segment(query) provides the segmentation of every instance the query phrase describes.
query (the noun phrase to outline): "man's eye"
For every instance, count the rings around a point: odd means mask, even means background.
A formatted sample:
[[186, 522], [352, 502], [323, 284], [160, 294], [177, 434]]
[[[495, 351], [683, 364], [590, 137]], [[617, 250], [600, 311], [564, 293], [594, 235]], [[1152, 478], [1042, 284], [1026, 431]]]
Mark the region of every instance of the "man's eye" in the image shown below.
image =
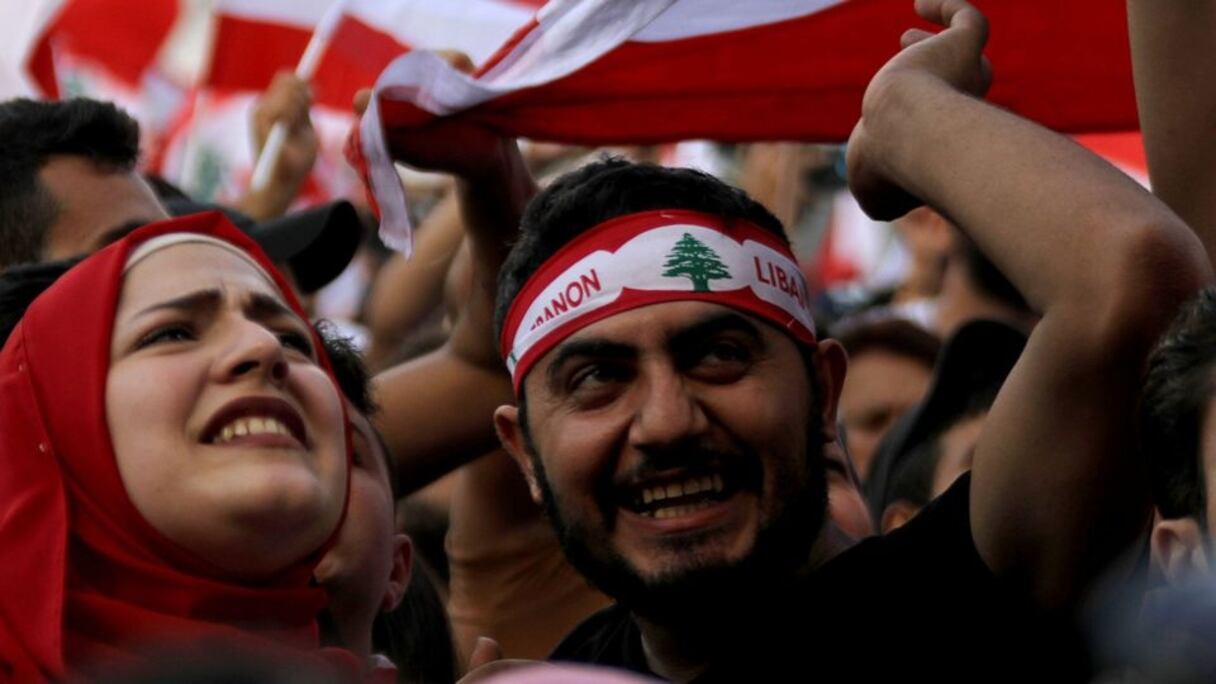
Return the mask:
[[708, 345], [703, 356], [706, 360], [721, 362], [737, 362], [746, 361], [750, 355], [747, 348], [736, 342], [728, 340], [717, 340]]
[[626, 379], [629, 373], [628, 369], [616, 364], [592, 363], [576, 369], [571, 375], [567, 387], [572, 393], [590, 391], [602, 388], [606, 386], [618, 383]]
[[142, 349], [154, 345], [190, 341], [196, 339], [193, 329], [188, 325], [180, 323], [173, 323], [156, 328], [140, 338], [136, 344], [136, 349]]

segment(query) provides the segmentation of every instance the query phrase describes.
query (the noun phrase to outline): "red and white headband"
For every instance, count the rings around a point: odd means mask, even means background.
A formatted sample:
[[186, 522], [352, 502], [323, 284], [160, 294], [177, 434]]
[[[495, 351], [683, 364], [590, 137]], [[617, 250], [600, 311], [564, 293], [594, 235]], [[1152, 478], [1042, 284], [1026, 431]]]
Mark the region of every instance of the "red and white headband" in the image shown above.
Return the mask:
[[730, 219], [688, 210], [655, 210], [616, 217], [591, 229], [557, 251], [531, 275], [511, 305], [499, 343], [517, 394], [526, 374], [541, 357], [567, 337], [590, 324], [626, 310], [668, 301], [693, 300], [719, 303], [768, 320], [806, 344], [816, 342], [807, 284], [789, 249], [777, 236], [743, 219]]

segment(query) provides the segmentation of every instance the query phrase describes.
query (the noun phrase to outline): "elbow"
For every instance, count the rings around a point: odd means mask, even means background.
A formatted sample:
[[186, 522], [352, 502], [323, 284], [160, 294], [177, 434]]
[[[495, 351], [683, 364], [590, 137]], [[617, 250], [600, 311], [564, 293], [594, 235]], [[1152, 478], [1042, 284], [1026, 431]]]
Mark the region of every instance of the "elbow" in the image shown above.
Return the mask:
[[1186, 224], [1172, 215], [1148, 221], [1126, 231], [1119, 243], [1106, 252], [1103, 267], [1098, 270], [1098, 282], [1091, 285], [1089, 301], [1081, 305], [1097, 318], [1091, 330], [1102, 338], [1094, 341], [1145, 355], [1173, 319], [1180, 305], [1213, 281], [1212, 268], [1202, 244]]

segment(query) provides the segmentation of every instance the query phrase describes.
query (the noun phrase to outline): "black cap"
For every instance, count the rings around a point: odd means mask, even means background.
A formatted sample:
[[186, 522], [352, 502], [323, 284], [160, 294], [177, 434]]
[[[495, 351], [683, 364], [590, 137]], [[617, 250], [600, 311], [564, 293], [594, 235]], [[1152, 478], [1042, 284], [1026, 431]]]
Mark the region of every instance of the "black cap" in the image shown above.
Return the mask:
[[935, 366], [931, 384], [924, 399], [895, 423], [876, 448], [873, 464], [865, 488], [868, 501], [878, 520], [889, 501], [898, 471], [917, 446], [929, 438], [940, 433], [967, 413], [978, 399], [989, 401], [994, 398], [1025, 347], [1027, 337], [1025, 333], [1006, 323], [987, 319], [971, 321], [963, 325], [945, 343]]
[[164, 199], [164, 204], [171, 215], [180, 216], [217, 209], [223, 212], [234, 224], [257, 242], [272, 261], [288, 266], [300, 290], [306, 294], [314, 292], [340, 275], [354, 256], [362, 239], [362, 223], [353, 205], [349, 201], [341, 200], [258, 223], [248, 216], [231, 208], [204, 204], [180, 197]]

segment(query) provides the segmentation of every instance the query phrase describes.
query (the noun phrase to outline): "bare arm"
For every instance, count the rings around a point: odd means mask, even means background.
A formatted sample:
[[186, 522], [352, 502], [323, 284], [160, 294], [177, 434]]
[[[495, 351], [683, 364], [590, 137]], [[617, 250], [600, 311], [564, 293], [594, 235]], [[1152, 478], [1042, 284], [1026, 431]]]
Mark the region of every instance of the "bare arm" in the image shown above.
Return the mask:
[[255, 157], [259, 155], [274, 124], [280, 121], [286, 125], [287, 134], [278, 160], [266, 186], [259, 189], [249, 189], [238, 202], [237, 208], [257, 220], [265, 220], [283, 215], [291, 205], [312, 168], [317, 157], [319, 142], [310, 118], [312, 97], [309, 85], [288, 70], [277, 74], [269, 89], [260, 97], [253, 110], [251, 125], [255, 146]]
[[1216, 92], [1210, 80], [1216, 73], [1216, 51], [1210, 42], [1216, 34], [1216, 2], [1208, 0], [1128, 0], [1128, 14], [1137, 102], [1154, 192], [1196, 231], [1212, 263], [1216, 263], [1216, 158]]
[[452, 193], [442, 199], [426, 218], [417, 231], [414, 252], [410, 260], [399, 254], [393, 254], [378, 273], [371, 289], [366, 309], [366, 321], [371, 337], [371, 346], [367, 354], [369, 366], [377, 370], [382, 369], [392, 357], [401, 340], [441, 302], [445, 277], [464, 236], [457, 197]]
[[952, 218], [1005, 273], [1043, 317], [993, 407], [976, 448], [971, 495], [971, 528], [978, 551], [994, 572], [1025, 587], [1048, 609], [1069, 605], [1092, 577], [1142, 531], [1149, 518], [1143, 465], [1133, 450], [1132, 418], [1142, 366], [1151, 345], [1180, 302], [1212, 278], [1192, 233], [1168, 208], [1120, 172], [1067, 139], [973, 97], [986, 89], [989, 74], [980, 53], [988, 32], [983, 16], [961, 0], [918, 0], [917, 8], [922, 17], [949, 27], [935, 36], [914, 30], [904, 36], [905, 49], [877, 74], [866, 92], [862, 117], [849, 144], [850, 185], [868, 212], [879, 218], [893, 218], [923, 201]]
[[473, 280], [470, 292], [445, 346], [427, 356], [380, 373], [374, 381], [382, 409], [379, 426], [395, 458], [403, 495], [497, 446], [491, 418], [496, 407], [512, 400], [510, 380], [503, 365], [493, 332], [493, 313], [498, 270], [517, 231], [520, 217], [536, 189], [513, 140], [458, 123], [445, 122], [388, 136], [395, 156], [422, 168], [446, 171], [456, 176], [460, 214], [470, 246]]

